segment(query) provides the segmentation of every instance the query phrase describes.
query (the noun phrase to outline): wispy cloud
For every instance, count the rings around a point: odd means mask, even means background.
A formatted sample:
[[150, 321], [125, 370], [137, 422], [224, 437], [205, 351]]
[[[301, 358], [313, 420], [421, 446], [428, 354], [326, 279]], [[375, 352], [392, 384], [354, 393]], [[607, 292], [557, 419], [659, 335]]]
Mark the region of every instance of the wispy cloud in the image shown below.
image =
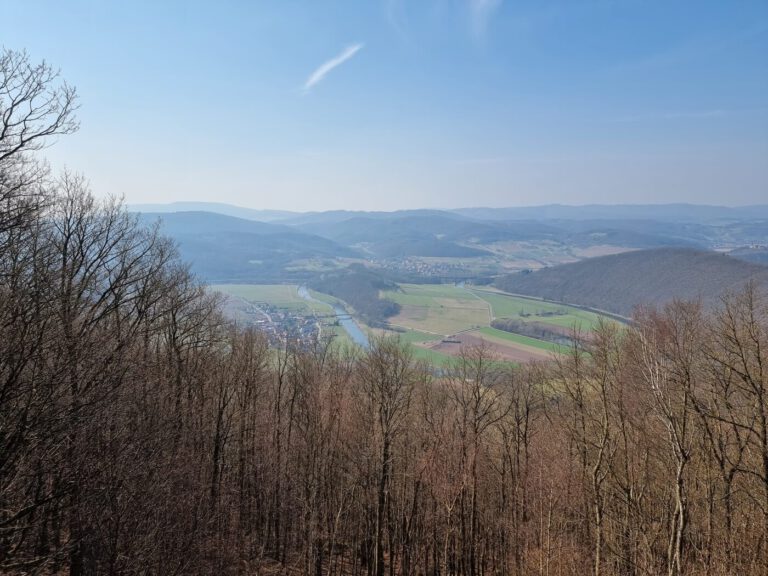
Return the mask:
[[385, 11], [388, 22], [392, 27], [401, 37], [404, 36], [404, 31], [402, 23], [402, 5], [400, 0], [385, 0]]
[[358, 43], [345, 48], [342, 52], [333, 58], [325, 62], [316, 69], [307, 79], [303, 87], [304, 91], [308, 91], [324, 79], [328, 73], [353, 57], [356, 53], [362, 49], [364, 45], [362, 43]]
[[485, 34], [490, 19], [495, 10], [501, 5], [502, 0], [469, 0], [470, 6], [471, 27], [473, 35], [477, 38], [482, 38]]

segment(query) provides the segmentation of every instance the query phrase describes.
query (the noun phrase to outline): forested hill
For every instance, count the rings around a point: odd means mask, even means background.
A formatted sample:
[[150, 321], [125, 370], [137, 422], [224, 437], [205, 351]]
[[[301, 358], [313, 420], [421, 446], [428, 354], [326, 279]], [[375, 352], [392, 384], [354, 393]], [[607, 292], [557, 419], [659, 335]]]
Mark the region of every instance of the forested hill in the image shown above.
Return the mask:
[[[626, 576], [656, 574], [765, 576], [768, 572], [768, 383], [763, 366], [768, 343], [768, 295], [752, 288], [726, 298], [730, 314], [712, 315], [683, 302], [621, 330], [612, 322], [598, 327], [592, 338], [552, 350], [554, 360], [530, 366], [501, 363], [491, 342], [467, 343], [447, 368], [438, 368], [409, 344], [416, 330], [393, 337], [372, 334], [366, 351], [323, 338], [309, 345], [291, 338], [277, 339], [226, 319], [217, 297], [198, 281], [176, 254], [195, 254], [208, 274], [271, 262], [285, 271], [305, 253], [336, 255], [350, 247], [279, 226], [193, 212], [164, 216], [162, 229], [126, 212], [119, 202], [93, 197], [84, 178], [65, 171], [55, 180], [39, 150], [78, 127], [76, 94], [48, 64], [32, 62], [26, 52], [0, 51], [0, 575], [86, 576], [108, 574], [379, 576], [521, 574]], [[669, 283], [727, 288], [768, 268], [699, 252], [666, 250], [590, 261], [581, 275], [583, 294], [608, 286], [630, 291], [658, 273], [657, 286]], [[359, 313], [385, 318], [397, 305], [377, 297], [397, 288], [361, 263], [315, 275]], [[417, 296], [404, 312], [412, 319], [427, 318], [431, 307]], [[529, 275], [543, 278], [586, 267], [581, 265]], [[174, 234], [179, 250], [160, 231]], [[506, 333], [520, 343], [531, 339]]]
[[161, 232], [177, 241], [182, 258], [191, 264], [193, 271], [208, 282], [227, 281], [248, 282], [292, 279], [302, 281], [307, 274], [286, 270], [292, 262], [305, 258], [331, 258], [357, 256], [357, 251], [317, 235], [305, 233], [287, 226], [244, 219], [212, 212], [191, 211], [168, 213], [140, 213], [140, 223], [151, 224], [159, 220]]
[[685, 248], [662, 248], [637, 251], [601, 257], [526, 273], [517, 273], [497, 279], [496, 287], [509, 292], [535, 296], [597, 308], [624, 315], [630, 315], [635, 306], [642, 304], [659, 305], [674, 299], [701, 299], [705, 305], [714, 304], [723, 292], [740, 289], [751, 278], [763, 285], [768, 285], [768, 267], [743, 261], [718, 253]]

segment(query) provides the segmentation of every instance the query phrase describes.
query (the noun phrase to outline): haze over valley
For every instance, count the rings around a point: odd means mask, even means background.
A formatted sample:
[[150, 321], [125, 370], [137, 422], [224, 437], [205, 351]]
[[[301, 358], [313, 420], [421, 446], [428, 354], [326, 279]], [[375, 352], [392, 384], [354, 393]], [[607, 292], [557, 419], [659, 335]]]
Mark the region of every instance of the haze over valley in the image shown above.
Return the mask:
[[206, 575], [339, 576], [765, 576], [768, 571], [768, 23], [766, 1], [440, 0], [244, 1], [0, 2], [0, 574], [52, 576]]

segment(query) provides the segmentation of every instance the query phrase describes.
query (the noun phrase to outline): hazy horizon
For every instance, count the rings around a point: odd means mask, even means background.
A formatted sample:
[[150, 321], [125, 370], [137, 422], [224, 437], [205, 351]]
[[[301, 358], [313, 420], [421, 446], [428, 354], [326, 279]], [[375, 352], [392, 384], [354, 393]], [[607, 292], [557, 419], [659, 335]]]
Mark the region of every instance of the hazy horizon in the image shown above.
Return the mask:
[[49, 61], [79, 91], [81, 131], [58, 142], [46, 152], [54, 168], [68, 167], [87, 176], [96, 195], [121, 195], [131, 204], [182, 201], [218, 201], [257, 209], [312, 210], [384, 210], [478, 206], [498, 207], [547, 205], [690, 203], [736, 206], [758, 204], [768, 193], [768, 4], [758, 0], [729, 4], [717, 2], [650, 2], [453, 0], [351, 2], [163, 2], [98, 3], [87, 0], [47, 2], [4, 2], [3, 46]]
[[390, 212], [426, 210], [447, 211], [493, 209], [525, 209], [555, 207], [572, 208], [609, 207], [623, 207], [627, 208], [638, 207], [663, 207], [684, 206], [733, 209], [757, 207], [768, 207], [768, 201], [743, 204], [732, 204], [720, 203], [716, 204], [693, 202], [666, 202], [644, 203], [629, 202], [625, 203], [591, 203], [574, 204], [565, 203], [527, 204], [490, 206], [484, 205], [440, 206], [419, 206], [411, 208], [376, 209], [334, 208], [309, 209], [265, 208], [254, 205], [238, 204], [213, 200], [193, 200], [181, 199], [167, 202], [130, 202], [126, 201], [126, 205], [130, 208], [148, 206], [168, 206], [189, 204], [212, 205], [217, 205], [256, 211], [301, 213], [308, 212], [332, 212], [337, 211], [360, 212]]

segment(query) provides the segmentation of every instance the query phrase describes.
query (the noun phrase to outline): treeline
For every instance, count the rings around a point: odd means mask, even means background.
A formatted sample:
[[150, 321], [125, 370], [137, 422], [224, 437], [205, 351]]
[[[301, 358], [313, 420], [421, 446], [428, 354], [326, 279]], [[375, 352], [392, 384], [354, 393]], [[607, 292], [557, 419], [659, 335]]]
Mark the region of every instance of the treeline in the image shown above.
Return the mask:
[[[469, 348], [439, 377], [396, 340], [380, 339], [364, 355], [318, 345], [314, 350], [269, 349], [261, 334], [231, 325], [220, 315], [217, 304], [176, 259], [173, 246], [126, 214], [118, 203], [94, 201], [80, 178], [65, 175], [53, 180], [33, 152], [44, 136], [72, 130], [73, 93], [47, 67], [32, 66], [22, 54], [5, 53], [6, 86], [44, 86], [44, 92], [27, 91], [13, 110], [3, 101], [5, 129], [0, 138], [1, 205], [0, 254], [0, 574], [239, 574], [388, 575], [585, 574], [606, 575], [765, 574], [768, 569], [768, 300], [754, 285], [724, 299], [718, 311], [706, 314], [697, 304], [677, 302], [660, 311], [642, 311], [631, 329], [603, 323], [588, 341], [574, 337], [571, 350], [546, 364], [504, 369], [484, 347]], [[21, 76], [23, 82], [7, 83], [8, 69]], [[26, 122], [15, 119], [37, 109]]]
[[491, 327], [504, 331], [560, 344], [566, 344], [570, 342], [569, 334], [554, 329], [549, 325], [535, 321], [527, 322], [511, 318], [494, 319], [491, 323]]
[[359, 316], [369, 325], [375, 327], [385, 326], [388, 318], [398, 314], [400, 308], [399, 304], [389, 300], [379, 298], [380, 291], [396, 288], [396, 284], [386, 280], [382, 276], [360, 264], [353, 264], [346, 268], [332, 272], [326, 272], [308, 280], [307, 285], [319, 292], [329, 294], [351, 305], [355, 312]]

